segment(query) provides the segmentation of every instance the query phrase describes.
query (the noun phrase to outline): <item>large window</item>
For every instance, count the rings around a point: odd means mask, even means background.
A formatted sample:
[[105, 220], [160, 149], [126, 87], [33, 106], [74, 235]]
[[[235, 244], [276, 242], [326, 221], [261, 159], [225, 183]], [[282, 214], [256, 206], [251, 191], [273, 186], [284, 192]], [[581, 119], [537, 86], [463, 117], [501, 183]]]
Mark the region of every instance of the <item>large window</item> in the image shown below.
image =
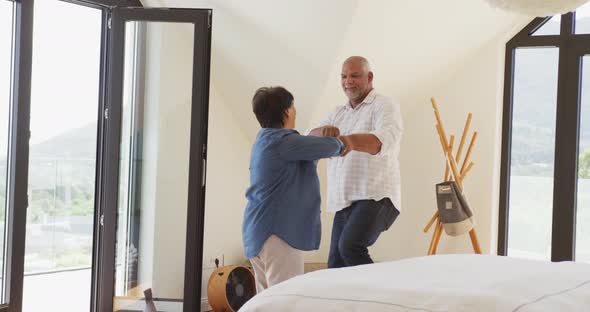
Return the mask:
[[514, 54], [514, 83], [510, 188], [510, 206], [508, 244], [508, 254], [514, 256], [543, 259], [551, 259], [551, 241], [554, 170], [555, 122], [559, 48], [518, 48]]
[[498, 253], [511, 256], [559, 261], [570, 260], [590, 262], [590, 65], [590, 34], [590, 5], [585, 5], [575, 12], [559, 16], [535, 19], [507, 44], [506, 61], [501, 188]]

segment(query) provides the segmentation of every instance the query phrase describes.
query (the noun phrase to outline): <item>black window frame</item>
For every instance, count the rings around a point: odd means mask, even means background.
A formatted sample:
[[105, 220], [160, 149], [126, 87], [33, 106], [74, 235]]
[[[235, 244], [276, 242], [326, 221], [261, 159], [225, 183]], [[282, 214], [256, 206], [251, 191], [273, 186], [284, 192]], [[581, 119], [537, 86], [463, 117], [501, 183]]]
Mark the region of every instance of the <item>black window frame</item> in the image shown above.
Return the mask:
[[516, 48], [526, 48], [559, 47], [559, 58], [557, 86], [555, 147], [551, 254], [551, 261], [568, 261], [575, 260], [575, 252], [578, 151], [580, 114], [581, 57], [590, 53], [590, 34], [575, 34], [575, 11], [561, 15], [560, 33], [555, 35], [531, 35], [553, 17], [537, 17], [527, 25], [506, 44], [505, 61], [504, 100], [502, 128], [502, 140], [498, 237], [497, 254], [507, 255], [509, 211], [510, 167], [512, 130], [514, 81], [514, 61]]

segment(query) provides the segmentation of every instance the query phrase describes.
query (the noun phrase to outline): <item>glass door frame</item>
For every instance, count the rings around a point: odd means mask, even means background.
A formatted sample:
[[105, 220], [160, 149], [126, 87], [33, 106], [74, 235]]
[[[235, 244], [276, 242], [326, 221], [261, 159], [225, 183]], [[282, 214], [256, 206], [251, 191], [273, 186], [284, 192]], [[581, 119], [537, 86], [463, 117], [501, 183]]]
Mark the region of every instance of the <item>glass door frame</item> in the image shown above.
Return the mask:
[[110, 22], [109, 36], [107, 88], [107, 104], [104, 109], [104, 135], [101, 143], [104, 156], [101, 166], [100, 196], [98, 200], [101, 212], [98, 257], [98, 291], [93, 311], [112, 311], [114, 294], [117, 214], [120, 159], [121, 128], [123, 89], [123, 79], [125, 36], [125, 22], [131, 21], [178, 22], [194, 24], [193, 74], [188, 192], [183, 311], [199, 311], [202, 273], [205, 184], [205, 170], [206, 166], [209, 93], [210, 55], [211, 45], [211, 10], [207, 9], [120, 8], [113, 8], [109, 16]]
[[9, 144], [7, 198], [7, 220], [5, 266], [5, 298], [7, 298], [7, 305], [0, 306], [0, 311], [22, 311], [22, 302], [26, 225], [26, 212], [28, 204], [28, 160], [29, 156], [31, 79], [33, 23], [33, 0], [15, 1], [15, 12], [13, 48], [13, 74], [12, 95], [10, 112], [11, 116], [9, 134]]
[[590, 34], [575, 34], [575, 13], [571, 12], [561, 16], [561, 26], [559, 35], [530, 35], [545, 24], [551, 17], [536, 18], [506, 44], [503, 117], [502, 126], [502, 147], [501, 162], [498, 242], [497, 253], [502, 256], [507, 254], [509, 210], [510, 171], [513, 107], [514, 79], [514, 67], [515, 49], [520, 48], [559, 47], [559, 61], [557, 94], [554, 175], [551, 256], [551, 261], [569, 261], [575, 259], [577, 187], [578, 150], [580, 118], [581, 76], [582, 57], [590, 52]]

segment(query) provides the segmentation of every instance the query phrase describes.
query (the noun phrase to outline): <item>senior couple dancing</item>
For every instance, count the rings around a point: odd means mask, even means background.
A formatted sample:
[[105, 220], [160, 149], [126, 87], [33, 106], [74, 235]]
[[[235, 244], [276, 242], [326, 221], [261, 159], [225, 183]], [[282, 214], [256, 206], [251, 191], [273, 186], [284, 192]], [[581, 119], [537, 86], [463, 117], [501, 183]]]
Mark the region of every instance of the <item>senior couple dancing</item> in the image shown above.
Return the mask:
[[247, 202], [243, 223], [243, 240], [245, 255], [252, 263], [258, 292], [302, 273], [304, 269], [303, 251], [319, 249], [321, 232], [320, 213], [321, 196], [316, 164], [319, 159], [328, 158], [327, 211], [334, 213], [328, 268], [334, 268], [373, 263], [367, 248], [375, 243], [380, 234], [389, 228], [400, 213], [401, 190], [400, 185], [399, 154], [403, 127], [399, 104], [373, 89], [374, 75], [366, 58], [352, 55], [343, 62], [341, 74], [341, 85], [347, 99], [324, 119], [318, 126], [305, 135], [295, 131], [296, 113], [293, 95], [283, 87], [264, 87], [257, 90], [252, 100], [253, 111], [261, 126], [252, 149], [250, 163], [250, 186], [246, 192]]

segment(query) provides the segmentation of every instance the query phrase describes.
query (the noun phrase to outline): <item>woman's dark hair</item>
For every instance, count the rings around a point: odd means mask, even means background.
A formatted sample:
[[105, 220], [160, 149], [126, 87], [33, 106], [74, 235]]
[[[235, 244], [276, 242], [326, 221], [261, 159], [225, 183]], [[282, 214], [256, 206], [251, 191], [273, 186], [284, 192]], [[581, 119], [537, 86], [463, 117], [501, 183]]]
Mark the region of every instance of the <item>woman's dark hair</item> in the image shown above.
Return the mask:
[[294, 97], [289, 91], [284, 88], [279, 86], [280, 87], [263, 87], [258, 89], [255, 93], [252, 100], [252, 107], [255, 115], [262, 128], [283, 128], [287, 111], [293, 104]]

